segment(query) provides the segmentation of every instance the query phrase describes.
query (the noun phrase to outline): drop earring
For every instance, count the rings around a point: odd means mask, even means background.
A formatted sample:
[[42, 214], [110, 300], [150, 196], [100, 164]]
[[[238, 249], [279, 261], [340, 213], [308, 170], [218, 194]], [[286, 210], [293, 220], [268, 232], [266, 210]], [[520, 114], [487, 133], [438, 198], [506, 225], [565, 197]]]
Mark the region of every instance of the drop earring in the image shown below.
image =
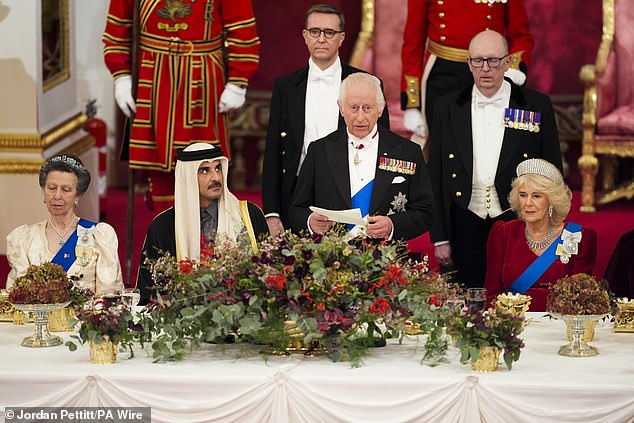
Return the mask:
[[552, 218], [553, 213], [553, 209], [552, 205], [549, 205], [548, 210], [549, 219], [550, 218]]
[[79, 205], [79, 200], [75, 200], [74, 203], [75, 208], [77, 208]]

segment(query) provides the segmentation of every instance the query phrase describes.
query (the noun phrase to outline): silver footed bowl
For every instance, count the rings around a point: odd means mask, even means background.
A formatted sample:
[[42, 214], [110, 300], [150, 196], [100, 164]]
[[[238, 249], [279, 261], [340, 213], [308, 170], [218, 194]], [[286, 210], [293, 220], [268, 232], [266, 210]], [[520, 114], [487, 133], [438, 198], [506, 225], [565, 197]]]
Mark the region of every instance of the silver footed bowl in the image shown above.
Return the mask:
[[13, 307], [23, 312], [33, 313], [34, 315], [35, 330], [33, 336], [25, 337], [21, 345], [27, 347], [45, 347], [61, 345], [64, 341], [61, 337], [50, 334], [47, 327], [48, 321], [48, 313], [54, 310], [63, 308], [69, 305], [70, 301], [62, 303], [46, 304], [16, 304], [12, 303]]
[[599, 349], [583, 341], [584, 325], [586, 322], [597, 321], [606, 316], [606, 314], [592, 315], [566, 315], [552, 312], [548, 312], [555, 318], [571, 323], [572, 339], [569, 344], [560, 346], [558, 354], [570, 357], [584, 357], [595, 356], [599, 354]]

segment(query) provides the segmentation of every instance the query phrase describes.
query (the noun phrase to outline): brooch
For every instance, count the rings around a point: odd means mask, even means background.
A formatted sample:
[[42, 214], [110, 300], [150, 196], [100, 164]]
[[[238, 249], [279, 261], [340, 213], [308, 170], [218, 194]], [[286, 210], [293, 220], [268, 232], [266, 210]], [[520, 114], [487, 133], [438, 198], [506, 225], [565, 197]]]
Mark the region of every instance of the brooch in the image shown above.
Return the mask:
[[78, 237], [77, 242], [75, 249], [75, 253], [82, 267], [87, 266], [91, 260], [94, 254], [94, 227], [86, 228], [82, 226], [78, 225], [77, 228], [77, 233]]
[[416, 164], [417, 163], [413, 162], [397, 159], [385, 157], [379, 157], [379, 169], [387, 171], [411, 175], [415, 174]]
[[396, 212], [400, 212], [405, 211], [405, 206], [408, 201], [405, 194], [404, 194], [399, 191], [398, 195], [394, 196], [394, 201], [390, 202], [393, 208], [389, 208], [388, 215], [392, 215]]
[[582, 239], [582, 235], [581, 231], [577, 232], [570, 232], [564, 228], [562, 235], [562, 243], [558, 245], [557, 244], [556, 255], [560, 257], [560, 261], [566, 265], [569, 261], [571, 256], [578, 254], [578, 245]]

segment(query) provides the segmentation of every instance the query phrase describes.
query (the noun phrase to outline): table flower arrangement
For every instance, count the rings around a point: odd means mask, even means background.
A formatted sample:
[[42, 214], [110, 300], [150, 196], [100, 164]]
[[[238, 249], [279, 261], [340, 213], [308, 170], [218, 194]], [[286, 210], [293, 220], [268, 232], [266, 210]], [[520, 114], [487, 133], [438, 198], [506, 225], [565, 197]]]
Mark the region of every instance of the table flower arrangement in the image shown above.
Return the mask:
[[[503, 351], [503, 358], [507, 368], [511, 371], [513, 362], [518, 361], [524, 344], [523, 340], [518, 337], [524, 329], [524, 316], [500, 310], [489, 309], [482, 312], [478, 311], [472, 314], [467, 314], [457, 308], [447, 320], [447, 330], [454, 338], [456, 347], [461, 351], [461, 364], [470, 361], [477, 362], [484, 347], [495, 347]], [[497, 357], [494, 365], [497, 367]]]
[[548, 296], [546, 310], [550, 313], [566, 322], [566, 335], [571, 344], [560, 349], [560, 355], [573, 356], [589, 356], [598, 354], [597, 348], [584, 344], [593, 340], [597, 321], [609, 312], [611, 303], [609, 290], [605, 281], [598, 282], [592, 275], [581, 273], [562, 278], [556, 282]]
[[45, 262], [39, 265], [32, 265], [28, 267], [24, 275], [17, 277], [9, 293], [9, 302], [16, 304], [52, 304], [65, 303], [71, 301], [71, 289], [73, 285], [69, 279], [61, 266], [50, 262]]
[[428, 335], [427, 345], [429, 349], [423, 360], [430, 363], [442, 362], [447, 345], [442, 326], [448, 311], [438, 305], [438, 298], [444, 298], [458, 289], [446, 283], [442, 278], [428, 273], [426, 262], [408, 260], [404, 255], [405, 243], [387, 243], [373, 244], [336, 233], [305, 238], [287, 232], [277, 237], [264, 240], [258, 252], [221, 243], [204, 251], [200, 262], [179, 261], [167, 254], [150, 264], [158, 293], [141, 319], [146, 341], [152, 340], [153, 354], [157, 360], [181, 359], [203, 341], [221, 340], [231, 333], [238, 333], [241, 341], [271, 346], [283, 350], [292, 336], [286, 329], [290, 320], [302, 331], [305, 344], [318, 343], [334, 361], [346, 360], [357, 366], [377, 338], [401, 336], [405, 319], [410, 318], [421, 325], [421, 331]]
[[559, 279], [552, 288], [547, 299], [547, 311], [563, 315], [602, 315], [610, 312], [610, 297], [606, 286], [604, 286], [592, 276], [584, 273], [580, 273], [574, 275]]
[[69, 278], [61, 266], [50, 262], [45, 262], [41, 264], [29, 266], [24, 274], [16, 279], [9, 293], [8, 300], [11, 304], [22, 312], [32, 313], [35, 326], [35, 331], [33, 336], [25, 338], [22, 345], [29, 347], [48, 347], [62, 344], [62, 338], [49, 334], [49, 316], [62, 310], [71, 303], [83, 303], [85, 296], [91, 294], [86, 292], [74, 283], [74, 278]]
[[121, 351], [129, 350], [131, 359], [134, 355], [132, 347], [138, 336], [142, 332], [142, 328], [134, 322], [134, 317], [131, 311], [122, 304], [106, 298], [97, 298], [94, 302], [76, 310], [77, 319], [81, 325], [77, 333], [72, 335], [66, 346], [72, 351], [77, 350], [77, 344], [91, 344], [91, 348], [96, 344], [109, 343], [113, 345], [113, 349], [116, 358], [116, 347]]

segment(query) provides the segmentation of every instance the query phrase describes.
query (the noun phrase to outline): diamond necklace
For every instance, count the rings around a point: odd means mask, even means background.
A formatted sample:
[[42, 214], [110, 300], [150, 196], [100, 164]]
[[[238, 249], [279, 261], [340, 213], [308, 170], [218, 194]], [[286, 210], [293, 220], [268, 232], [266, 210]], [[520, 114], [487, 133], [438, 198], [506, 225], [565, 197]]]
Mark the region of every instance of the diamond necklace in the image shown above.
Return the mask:
[[60, 246], [64, 245], [65, 241], [64, 239], [68, 230], [75, 221], [75, 217], [73, 217], [67, 226], [62, 234], [57, 230], [55, 226], [52, 222], [49, 215], [48, 221], [50, 225], [58, 236], [59, 236], [59, 240], [58, 242]]
[[540, 250], [545, 248], [552, 242], [555, 237], [555, 228], [552, 224], [546, 237], [541, 241], [537, 241], [533, 240], [528, 231], [527, 227], [525, 225], [525, 235], [528, 246], [534, 251]]

